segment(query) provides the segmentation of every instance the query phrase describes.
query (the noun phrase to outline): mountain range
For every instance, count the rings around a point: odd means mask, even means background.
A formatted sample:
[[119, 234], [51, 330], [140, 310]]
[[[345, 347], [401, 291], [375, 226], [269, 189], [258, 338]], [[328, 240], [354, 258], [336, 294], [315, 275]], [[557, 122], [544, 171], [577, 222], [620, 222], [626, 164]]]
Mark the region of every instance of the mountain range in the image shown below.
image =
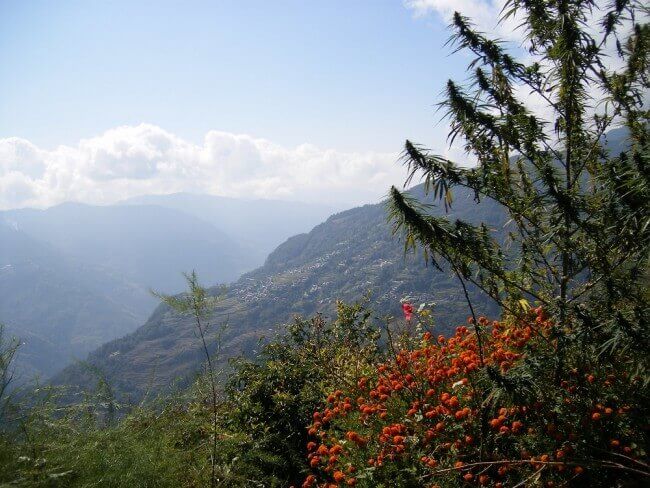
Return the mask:
[[251, 268], [261, 265], [268, 254], [289, 237], [310, 229], [331, 215], [337, 207], [310, 203], [254, 199], [240, 199], [200, 194], [177, 193], [165, 195], [146, 195], [119, 202], [123, 205], [154, 205], [180, 211], [209, 223], [219, 229], [245, 247], [251, 261], [256, 264]]
[[[436, 301], [440, 327], [451, 326], [464, 318], [467, 309], [457, 284], [449, 275], [424, 266], [420, 255], [404, 255], [402, 246], [391, 233], [383, 203], [336, 213], [308, 233], [302, 233], [325, 219], [332, 212], [328, 206], [287, 202], [237, 199], [183, 193], [139, 197], [103, 207], [69, 203], [45, 210], [24, 209], [0, 212], [0, 320], [25, 342], [18, 361], [26, 376], [38, 374], [45, 378], [99, 346], [88, 358], [127, 394], [141, 396], [148, 377], [157, 385], [168, 385], [174, 378], [190, 379], [200, 361], [191, 325], [162, 305], [152, 312], [157, 302], [149, 293], [150, 287], [165, 293], [179, 293], [184, 285], [181, 272], [196, 269], [204, 283], [230, 283], [229, 290], [215, 310], [215, 322], [229, 322], [229, 331], [224, 338], [224, 357], [250, 353], [262, 336], [271, 334], [294, 314], [332, 313], [335, 299], [356, 300], [369, 294], [377, 314], [398, 314], [400, 298], [408, 294], [415, 300]], [[458, 191], [451, 215], [473, 222], [484, 221], [493, 225], [495, 232], [501, 232], [504, 217], [489, 199], [476, 206], [471, 194]], [[628, 142], [625, 129], [616, 129], [602, 138], [613, 153], [623, 151]], [[82, 385], [89, 383], [77, 367], [72, 367], [57, 376], [56, 381]], [[489, 314], [498, 312], [484, 302], [483, 307]], [[412, 191], [421, 198], [421, 186]], [[444, 213], [441, 208], [433, 208], [433, 213]], [[480, 294], [473, 299], [480, 305]]]
[[[356, 208], [335, 214], [309, 232], [293, 236], [275, 249], [260, 268], [246, 274], [230, 285], [212, 311], [210, 322], [214, 332], [220, 325], [227, 324], [226, 332], [222, 334], [221, 363], [236, 355], [252, 356], [261, 339], [273, 335], [280, 324], [288, 322], [295, 315], [308, 316], [315, 313], [332, 314], [336, 300], [355, 301], [370, 295], [376, 317], [400, 314], [400, 299], [408, 296], [414, 303], [436, 301], [435, 315], [442, 333], [465, 320], [468, 312], [465, 298], [457, 281], [449, 274], [424, 265], [423, 257], [418, 253], [405, 254], [403, 243], [393, 234], [387, 218], [385, 202]], [[191, 318], [179, 315], [161, 304], [145, 324], [129, 335], [104, 345], [89, 355], [88, 362], [100, 371], [123, 400], [138, 400], [149, 391], [163, 391], [176, 381], [182, 385], [192, 378], [201, 363], [201, 352]], [[491, 200], [475, 204], [472, 193], [458, 191], [449, 217], [489, 223], [495, 232], [502, 232], [506, 217]], [[90, 388], [97, 380], [84, 366], [72, 365], [54, 378], [55, 383]], [[471, 289], [476, 308], [481, 312], [494, 315], [497, 311], [493, 304]], [[418, 196], [424, 196], [421, 185], [411, 191]], [[444, 209], [434, 207], [432, 213], [445, 213]], [[220, 290], [213, 288], [211, 292], [215, 295]]]
[[6, 326], [8, 335], [20, 338], [22, 345], [18, 351], [16, 381], [25, 381], [34, 376], [45, 378], [68, 364], [71, 358], [80, 358], [101, 344], [132, 331], [145, 319], [156, 302], [148, 292], [137, 285], [109, 274], [98, 267], [75, 260], [47, 243], [33, 238], [15, 227], [0, 221], [0, 319]]
[[[149, 292], [179, 293], [184, 287], [183, 272], [195, 270], [210, 283], [228, 283], [261, 264], [264, 257], [255, 243], [262, 229], [277, 223], [269, 238], [268, 245], [309, 229], [329, 214], [328, 207], [268, 200], [236, 200], [206, 195], [175, 194], [167, 196], [143, 197], [149, 203], [123, 202], [117, 205], [101, 206], [67, 203], [43, 210], [29, 209], [0, 211], [0, 322], [6, 325], [8, 334], [18, 337], [23, 343], [17, 358], [18, 377], [25, 379], [36, 376], [44, 379], [104, 343], [133, 331], [147, 319], [159, 301]], [[217, 227], [225, 212], [229, 216], [222, 227]]]

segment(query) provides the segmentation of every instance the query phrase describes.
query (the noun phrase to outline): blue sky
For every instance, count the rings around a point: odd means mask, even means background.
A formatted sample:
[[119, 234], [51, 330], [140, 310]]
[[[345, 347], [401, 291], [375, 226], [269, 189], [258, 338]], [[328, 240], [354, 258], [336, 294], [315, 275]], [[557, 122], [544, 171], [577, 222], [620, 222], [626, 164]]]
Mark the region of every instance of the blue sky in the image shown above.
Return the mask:
[[459, 57], [449, 57], [442, 46], [449, 33], [438, 18], [418, 18], [398, 0], [350, 1], [238, 1], [154, 1], [3, 2], [0, 18], [0, 63], [4, 67], [0, 82], [0, 136], [20, 136], [45, 147], [75, 142], [121, 124], [153, 123], [198, 143], [209, 129], [249, 134], [289, 145], [306, 142], [346, 150], [395, 150], [406, 137], [430, 140], [435, 119], [432, 107], [447, 77], [462, 74], [463, 63]]
[[[494, 10], [490, 0], [248, 1], [244, 0], [182, 1], [0, 1], [0, 207], [47, 206], [67, 200], [107, 203], [136, 194], [184, 191], [290, 199], [337, 199], [343, 204], [365, 202], [385, 195], [388, 183], [403, 177], [395, 161], [406, 137], [440, 151], [444, 150], [446, 129], [433, 109], [447, 78], [463, 79], [467, 59], [442, 46], [449, 35], [444, 19], [457, 4], [491, 19]], [[257, 170], [257, 176], [246, 179], [241, 175]]]

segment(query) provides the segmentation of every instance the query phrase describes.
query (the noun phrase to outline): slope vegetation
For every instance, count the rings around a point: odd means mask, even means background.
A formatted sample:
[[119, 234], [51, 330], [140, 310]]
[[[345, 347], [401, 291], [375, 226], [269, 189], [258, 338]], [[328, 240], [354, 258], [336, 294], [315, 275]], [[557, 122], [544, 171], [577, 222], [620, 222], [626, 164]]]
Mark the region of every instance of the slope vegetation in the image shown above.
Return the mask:
[[[250, 355], [258, 345], [260, 338], [272, 335], [279, 324], [289, 321], [294, 314], [307, 315], [318, 312], [331, 313], [336, 298], [348, 301], [359, 300], [370, 294], [377, 314], [399, 315], [399, 300], [407, 295], [415, 302], [435, 300], [438, 320], [442, 331], [466, 318], [467, 308], [461, 288], [453, 277], [432, 267], [422, 267], [422, 255], [404, 254], [404, 246], [392, 233], [386, 218], [385, 204], [381, 203], [361, 207], [335, 214], [308, 233], [295, 236], [278, 247], [268, 258], [264, 266], [243, 276], [231, 286], [215, 307], [211, 321], [214, 331], [218, 325], [227, 323], [228, 327], [223, 337], [222, 360], [241, 354]], [[117, 392], [132, 399], [139, 399], [147, 390], [158, 391], [179, 380], [181, 384], [196, 372], [201, 360], [201, 355], [191, 319], [177, 315], [161, 305], [143, 326], [130, 335], [107, 344], [90, 354], [89, 361], [100, 369]], [[475, 203], [468, 193], [456, 195], [452, 215], [464, 220], [493, 222], [496, 233], [503, 227], [502, 216], [491, 202]], [[56, 377], [56, 383], [91, 386], [96, 380], [75, 365]], [[494, 312], [476, 293], [474, 298], [479, 311]], [[432, 212], [445, 212], [438, 208], [432, 208]]]

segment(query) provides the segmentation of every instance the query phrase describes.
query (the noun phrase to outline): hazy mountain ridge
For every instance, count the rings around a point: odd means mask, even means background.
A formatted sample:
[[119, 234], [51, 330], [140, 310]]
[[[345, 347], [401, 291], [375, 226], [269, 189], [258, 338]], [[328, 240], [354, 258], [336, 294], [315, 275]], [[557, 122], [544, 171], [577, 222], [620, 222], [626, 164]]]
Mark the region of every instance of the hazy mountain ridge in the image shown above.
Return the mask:
[[[308, 233], [292, 237], [270, 254], [264, 266], [243, 276], [232, 284], [223, 298], [214, 309], [212, 322], [229, 322], [229, 328], [223, 339], [223, 361], [230, 356], [251, 353], [257, 346], [259, 338], [273, 334], [278, 325], [291, 319], [294, 314], [308, 315], [318, 312], [331, 313], [336, 299], [358, 300], [370, 293], [376, 313], [400, 315], [400, 298], [409, 295], [415, 302], [436, 300], [438, 322], [443, 331], [465, 320], [467, 313], [465, 299], [458, 284], [446, 273], [422, 266], [422, 255], [404, 255], [403, 245], [392, 233], [387, 219], [384, 203], [355, 208], [335, 214]], [[191, 377], [200, 363], [200, 354], [191, 319], [174, 314], [165, 306], [160, 306], [143, 326], [128, 336], [108, 343], [89, 355], [89, 361], [102, 370], [117, 392], [137, 400], [150, 388], [154, 391], [167, 388], [175, 379]], [[503, 216], [494, 203], [488, 201], [476, 205], [468, 192], [458, 192], [451, 217], [493, 223], [497, 231], [503, 224]], [[95, 380], [78, 367], [71, 366], [55, 378], [55, 383], [91, 386]], [[487, 300], [475, 296], [477, 308], [486, 312], [496, 312]]]
[[256, 266], [261, 265], [268, 254], [288, 238], [298, 233], [307, 231], [327, 218], [334, 212], [335, 208], [325, 205], [277, 200], [249, 199], [240, 199], [201, 194], [177, 193], [165, 195], [149, 195], [132, 198], [119, 203], [122, 205], [155, 205], [181, 211], [212, 224], [235, 239], [249, 251]]
[[155, 303], [154, 298], [139, 286], [106, 273], [102, 269], [81, 263], [59, 251], [49, 244], [34, 239], [15, 227], [0, 220], [0, 321], [6, 325], [8, 334], [18, 337], [23, 343], [17, 357], [17, 379], [24, 381], [35, 375], [47, 377], [71, 362], [75, 358], [82, 358], [90, 351], [107, 341], [130, 332], [141, 323]]
[[182, 272], [196, 269], [209, 277], [212, 282], [228, 282], [234, 280], [243, 272], [254, 267], [245, 248], [211, 224], [178, 210], [153, 205], [123, 206], [96, 206], [74, 203], [66, 203], [44, 210], [29, 209], [5, 211], [1, 215], [31, 237], [48, 243], [60, 251], [90, 265], [101, 267], [139, 284], [145, 289], [153, 288], [170, 293], [177, 292], [183, 289]]
[[[232, 238], [215, 224], [223, 211], [215, 212], [214, 206], [224, 200], [217, 197], [194, 195], [191, 202], [210, 203], [200, 216], [169, 206], [141, 204], [98, 206], [75, 203], [65, 203], [45, 210], [29, 209], [0, 211], [0, 321], [6, 324], [9, 333], [25, 343], [20, 350], [18, 364], [19, 375], [24, 381], [35, 375], [45, 378], [57, 372], [75, 359], [82, 359], [92, 350], [111, 340], [132, 332], [146, 320], [158, 302], [150, 293], [150, 289], [168, 293], [180, 292], [185, 284], [181, 273], [196, 269], [208, 283], [229, 282], [262, 263], [264, 256], [239, 240]], [[293, 229], [308, 230], [310, 220], [318, 219], [318, 214], [307, 219], [296, 219], [275, 234], [288, 237]], [[269, 226], [264, 217], [264, 201], [259, 201], [256, 221], [247, 222], [246, 226]], [[304, 213], [313, 206], [295, 203], [294, 213]], [[236, 207], [236, 200], [229, 200], [230, 208]], [[247, 208], [252, 204], [247, 201], [242, 205]], [[200, 214], [200, 205], [193, 210]], [[280, 202], [280, 209], [287, 204]]]

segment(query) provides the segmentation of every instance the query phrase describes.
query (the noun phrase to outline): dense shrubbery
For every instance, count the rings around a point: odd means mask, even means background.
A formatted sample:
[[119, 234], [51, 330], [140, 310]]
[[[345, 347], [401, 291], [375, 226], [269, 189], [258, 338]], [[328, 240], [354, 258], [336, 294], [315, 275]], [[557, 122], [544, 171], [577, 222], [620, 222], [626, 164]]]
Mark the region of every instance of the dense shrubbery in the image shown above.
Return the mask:
[[[433, 336], [430, 311], [407, 312], [415, 316], [402, 335], [379, 348], [380, 334], [364, 307], [339, 304], [338, 320], [328, 323], [320, 316], [290, 324], [286, 333], [264, 346], [257, 361], [238, 359], [218, 408], [216, 475], [218, 486], [401, 486], [517, 485], [561, 486], [566, 482], [588, 486], [614, 486], [617, 481], [637, 479], [649, 470], [643, 463], [647, 446], [647, 407], [642, 380], [628, 373], [623, 360], [617, 367], [573, 355], [557, 378], [540, 358], [553, 354], [558, 344], [550, 337], [553, 325], [540, 309], [530, 310], [525, 319], [477, 320], [483, 333], [480, 347], [472, 324], [459, 327], [453, 337]], [[210, 483], [212, 424], [208, 378], [201, 376], [190, 390], [121, 415], [104, 386], [74, 406], [58, 407], [53, 390], [36, 405], [7, 412], [13, 422], [0, 438], [0, 485], [64, 487], [85, 486], [205, 486]]]
[[453, 337], [433, 337], [428, 331], [418, 344], [408, 344], [391, 358], [359, 376], [354, 387], [342, 387], [329, 394], [323, 410], [315, 411], [307, 449], [313, 474], [306, 479], [303, 486], [409, 486], [458, 486], [465, 483], [486, 486], [562, 486], [568, 482], [594, 486], [615, 486], [615, 482], [650, 474], [645, 464], [647, 413], [641, 379], [610, 363], [604, 365], [572, 355], [561, 372], [556, 376], [541, 359], [556, 353], [557, 341], [552, 338], [553, 324], [548, 321], [541, 309], [535, 309], [524, 318], [490, 322], [483, 317], [479, 318], [483, 341], [467, 326], [459, 327]]
[[[31, 398], [40, 398], [37, 404], [20, 407], [15, 405], [8, 411], [0, 441], [0, 485], [64, 487], [90, 486], [131, 487], [186, 487], [210, 485], [213, 430], [210, 378], [204, 373], [188, 391], [125, 411], [113, 402], [108, 385], [99, 380], [97, 391], [72, 405], [61, 405], [60, 396], [69, 401], [65, 390], [45, 388]], [[346, 378], [353, 378], [360, 369], [366, 369], [379, 357], [378, 332], [370, 323], [371, 314], [360, 305], [349, 306], [339, 303], [337, 320], [329, 322], [319, 315], [309, 320], [298, 319], [287, 327], [286, 333], [264, 345], [257, 360], [235, 359], [224, 393], [218, 400], [216, 439], [215, 475], [218, 486], [286, 486], [301, 481], [308, 468], [304, 447], [312, 412], [320, 403], [324, 393]]]
[[307, 439], [307, 429], [313, 410], [320, 404], [323, 394], [337, 384], [351, 380], [360, 368], [367, 368], [380, 354], [376, 343], [380, 336], [370, 322], [370, 313], [360, 305], [347, 306], [338, 302], [338, 319], [332, 323], [328, 323], [319, 315], [310, 320], [297, 320], [287, 328], [288, 334], [265, 346], [259, 362], [240, 360], [236, 362], [236, 371], [228, 385], [229, 407], [228, 423], [236, 429], [244, 429], [257, 444], [260, 450], [275, 457], [275, 461], [265, 467], [268, 476], [282, 481], [278, 486], [287, 486], [300, 480], [306, 468], [304, 446]]

